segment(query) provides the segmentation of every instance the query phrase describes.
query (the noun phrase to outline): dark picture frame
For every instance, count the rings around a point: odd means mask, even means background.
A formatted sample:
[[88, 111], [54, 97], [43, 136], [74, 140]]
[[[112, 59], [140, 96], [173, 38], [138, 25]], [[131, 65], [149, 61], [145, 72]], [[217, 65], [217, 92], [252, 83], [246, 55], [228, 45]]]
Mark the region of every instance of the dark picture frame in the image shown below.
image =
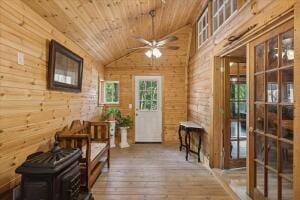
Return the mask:
[[57, 90], [71, 92], [81, 92], [82, 86], [83, 61], [83, 58], [73, 52], [54, 40], [51, 40], [50, 45], [49, 53], [48, 72], [48, 89], [53, 90]]

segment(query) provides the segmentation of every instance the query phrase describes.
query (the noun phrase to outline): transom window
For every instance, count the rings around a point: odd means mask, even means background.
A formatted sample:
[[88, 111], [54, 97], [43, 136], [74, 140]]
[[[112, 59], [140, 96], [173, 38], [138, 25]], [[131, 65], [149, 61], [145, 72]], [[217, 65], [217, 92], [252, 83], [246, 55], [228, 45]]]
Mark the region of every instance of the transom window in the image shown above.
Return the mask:
[[213, 0], [213, 30], [216, 31], [234, 12], [237, 8], [236, 4], [237, 0]]
[[198, 30], [198, 49], [208, 38], [208, 9], [207, 7], [199, 19], [197, 24]]

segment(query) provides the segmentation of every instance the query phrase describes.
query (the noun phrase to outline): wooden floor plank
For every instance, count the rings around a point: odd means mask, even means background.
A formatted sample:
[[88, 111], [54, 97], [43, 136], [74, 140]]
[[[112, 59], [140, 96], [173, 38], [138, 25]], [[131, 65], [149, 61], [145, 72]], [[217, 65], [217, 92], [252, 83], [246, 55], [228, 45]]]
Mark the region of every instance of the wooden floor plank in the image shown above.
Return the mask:
[[107, 199], [111, 200], [118, 199], [126, 200], [135, 199], [151, 200], [156, 199], [170, 199], [193, 200], [197, 199], [225, 200], [231, 199], [228, 194], [209, 171], [204, 167], [197, 163], [196, 159], [192, 158], [189, 162], [185, 161], [184, 152], [179, 152], [178, 147], [174, 145], [150, 144], [136, 144], [126, 149], [122, 149], [116, 148], [112, 149], [111, 164], [111, 168], [103, 172], [93, 187], [92, 191], [95, 199]]

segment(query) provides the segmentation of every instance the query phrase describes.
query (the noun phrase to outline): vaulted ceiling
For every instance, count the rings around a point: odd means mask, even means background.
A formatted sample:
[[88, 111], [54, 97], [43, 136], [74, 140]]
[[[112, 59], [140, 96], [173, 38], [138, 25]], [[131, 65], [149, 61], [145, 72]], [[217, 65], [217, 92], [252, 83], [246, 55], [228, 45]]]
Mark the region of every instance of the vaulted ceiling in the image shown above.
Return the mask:
[[148, 39], [152, 39], [151, 32], [151, 18], [148, 14], [150, 10], [155, 9], [157, 13], [155, 19], [155, 38], [161, 38], [171, 33], [188, 24], [192, 23], [199, 14], [202, 6], [203, 0], [115, 0], [22, 0], [25, 3], [55, 27], [97, 59], [105, 65], [129, 53], [128, 48], [142, 46], [142, 44], [135, 41], [131, 36], [140, 36]]

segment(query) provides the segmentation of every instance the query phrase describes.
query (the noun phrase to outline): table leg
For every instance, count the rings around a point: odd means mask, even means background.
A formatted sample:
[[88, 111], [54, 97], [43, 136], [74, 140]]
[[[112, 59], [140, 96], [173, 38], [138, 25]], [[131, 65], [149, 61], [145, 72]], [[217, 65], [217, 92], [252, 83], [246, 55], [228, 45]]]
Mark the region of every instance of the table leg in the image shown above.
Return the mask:
[[182, 148], [182, 141], [181, 130], [181, 126], [179, 126], [178, 134], [179, 138], [180, 145], [179, 149], [181, 152]]
[[186, 159], [188, 162], [188, 156], [190, 149], [190, 133], [189, 129], [186, 129], [186, 134], [185, 138], [186, 146]]
[[201, 145], [202, 141], [201, 136], [201, 134], [199, 134], [199, 139], [198, 152], [198, 162], [200, 162], [200, 157]]

